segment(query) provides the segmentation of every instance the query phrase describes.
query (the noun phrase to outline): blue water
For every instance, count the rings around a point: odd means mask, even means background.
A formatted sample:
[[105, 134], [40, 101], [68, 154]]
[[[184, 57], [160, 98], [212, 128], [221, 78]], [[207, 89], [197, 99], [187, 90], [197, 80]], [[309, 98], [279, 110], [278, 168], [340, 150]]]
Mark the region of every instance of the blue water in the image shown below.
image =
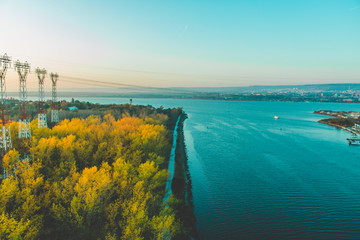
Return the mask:
[[[188, 116], [184, 126], [185, 140], [189, 161], [189, 167], [192, 183], [193, 199], [197, 221], [197, 229], [200, 239], [360, 239], [360, 147], [348, 146], [346, 138], [352, 136], [348, 132], [317, 122], [322, 116], [311, 113], [320, 109], [360, 111], [360, 105], [354, 104], [320, 103], [252, 102], [238, 102], [158, 99], [133, 99], [133, 104], [140, 104], [169, 107], [183, 107]], [[101, 103], [125, 103], [128, 99], [86, 99]], [[275, 121], [274, 115], [281, 117]]]

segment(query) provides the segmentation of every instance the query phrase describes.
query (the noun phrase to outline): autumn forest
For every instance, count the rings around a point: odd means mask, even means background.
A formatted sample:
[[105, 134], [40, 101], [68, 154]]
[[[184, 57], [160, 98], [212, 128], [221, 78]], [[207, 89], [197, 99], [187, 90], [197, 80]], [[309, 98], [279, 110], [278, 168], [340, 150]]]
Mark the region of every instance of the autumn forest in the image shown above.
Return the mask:
[[132, 112], [120, 112], [114, 107], [111, 109], [98, 109], [96, 114], [77, 119], [77, 114], [81, 115], [81, 111], [61, 114], [68, 117], [52, 128], [37, 128], [37, 118], [31, 122], [32, 137], [28, 139], [19, 139], [17, 135], [18, 129], [17, 122], [11, 122], [13, 146], [2, 158], [2, 169], [6, 170], [0, 185], [0, 239], [7, 239], [170, 239], [182, 230], [172, 207], [163, 203], [166, 182], [168, 177], [167, 164], [172, 142], [171, 130], [176, 119], [181, 114], [181, 109], [165, 110], [146, 107]]

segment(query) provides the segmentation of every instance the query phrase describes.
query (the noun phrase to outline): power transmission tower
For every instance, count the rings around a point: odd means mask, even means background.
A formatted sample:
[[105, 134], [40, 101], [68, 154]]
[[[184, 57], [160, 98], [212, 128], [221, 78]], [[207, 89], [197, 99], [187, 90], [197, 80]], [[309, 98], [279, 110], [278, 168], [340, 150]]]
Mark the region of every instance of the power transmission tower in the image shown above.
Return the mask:
[[47, 73], [48, 72], [44, 69], [40, 69], [38, 67], [35, 71], [37, 75], [39, 82], [39, 93], [38, 112], [38, 128], [47, 127], [47, 117], [44, 106], [45, 101], [44, 92], [44, 79]]
[[51, 73], [50, 75], [52, 82], [52, 104], [51, 117], [51, 121], [52, 123], [56, 123], [59, 122], [59, 114], [57, 98], [56, 86], [58, 78], [59, 77], [57, 73]]
[[0, 129], [0, 146], [2, 149], [2, 153], [5, 154], [7, 150], [12, 148], [11, 133], [9, 124], [7, 127], [6, 125], [8, 121], [7, 103], [6, 86], [5, 77], [7, 70], [11, 63], [11, 58], [5, 54], [2, 56], [0, 56], [0, 65], [1, 69], [0, 69], [1, 91], [1, 97], [0, 101], [2, 127]]
[[31, 137], [30, 118], [30, 116], [27, 111], [27, 95], [26, 82], [26, 78], [28, 74], [30, 71], [30, 64], [26, 62], [22, 63], [18, 60], [14, 63], [14, 67], [17, 72], [19, 76], [19, 138], [27, 138]]

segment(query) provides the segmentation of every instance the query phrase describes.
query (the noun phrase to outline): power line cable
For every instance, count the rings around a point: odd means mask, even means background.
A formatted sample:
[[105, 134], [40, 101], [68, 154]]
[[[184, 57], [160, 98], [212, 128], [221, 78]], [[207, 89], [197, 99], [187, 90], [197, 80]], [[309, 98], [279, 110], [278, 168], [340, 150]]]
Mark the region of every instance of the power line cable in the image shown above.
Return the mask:
[[72, 82], [76, 81], [79, 82], [83, 82], [97, 84], [104, 87], [106, 86], [108, 87], [112, 86], [121, 87], [126, 87], [132, 89], [140, 89], [151, 90], [164, 91], [168, 91], [176, 93], [193, 93], [193, 91], [182, 89], [182, 90], [170, 88], [151, 87], [138, 85], [128, 84], [116, 82], [112, 82], [102, 81], [84, 78], [75, 77], [67, 76], [61, 76], [61, 79], [66, 81], [68, 78], [68, 82]]

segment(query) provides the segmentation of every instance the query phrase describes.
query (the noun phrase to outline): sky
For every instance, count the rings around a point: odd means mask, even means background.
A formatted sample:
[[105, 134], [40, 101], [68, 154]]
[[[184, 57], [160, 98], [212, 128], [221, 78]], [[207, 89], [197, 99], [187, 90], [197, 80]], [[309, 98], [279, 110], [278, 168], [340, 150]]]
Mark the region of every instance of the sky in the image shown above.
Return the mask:
[[[28, 90], [38, 88], [34, 68], [39, 67], [59, 74], [59, 89], [94, 87], [90, 84], [71, 82], [74, 78], [79, 78], [143, 86], [160, 87], [220, 87], [233, 86], [338, 83], [360, 83], [360, 0], [226, 0], [210, 1], [201, 0], [163, 1], [157, 0], [79, 1], [50, 1], [0, 0], [0, 9], [2, 24], [0, 35], [0, 55], [7, 53], [13, 60], [28, 61], [33, 69], [27, 79]], [[6, 78], [8, 91], [15, 91], [18, 87], [18, 76], [12, 67], [7, 73]], [[51, 86], [49, 77], [46, 78], [46, 88]]]

